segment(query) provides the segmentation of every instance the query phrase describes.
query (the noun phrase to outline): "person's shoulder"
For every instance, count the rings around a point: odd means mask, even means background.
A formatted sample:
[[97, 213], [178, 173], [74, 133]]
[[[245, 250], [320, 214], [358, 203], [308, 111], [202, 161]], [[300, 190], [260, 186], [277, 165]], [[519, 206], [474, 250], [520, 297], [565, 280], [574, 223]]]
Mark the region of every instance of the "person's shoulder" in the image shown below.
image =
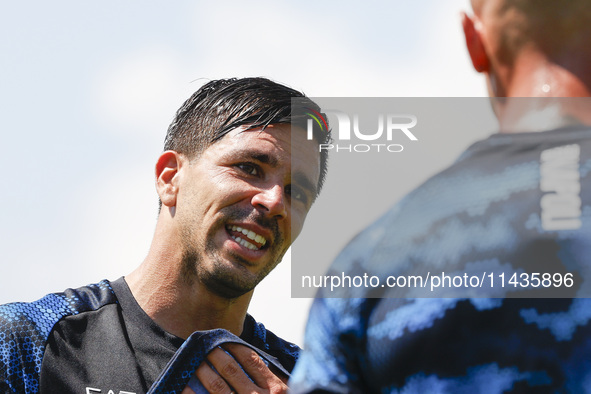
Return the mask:
[[108, 280], [104, 280], [98, 283], [89, 285], [75, 289], [67, 289], [60, 293], [51, 293], [38, 300], [31, 302], [17, 302], [0, 305], [0, 324], [13, 325], [20, 321], [26, 321], [34, 324], [43, 326], [46, 322], [54, 322], [59, 320], [63, 317], [99, 308], [105, 304], [116, 302], [114, 293]]
[[103, 280], [97, 283], [74, 289], [68, 289], [57, 295], [63, 298], [67, 302], [72, 314], [78, 314], [84, 312], [96, 310], [103, 306], [117, 302], [117, 298], [110, 281], [106, 280]]
[[49, 294], [35, 302], [19, 302], [0, 305], [0, 387], [5, 384], [17, 392], [28, 392], [38, 387], [38, 376], [47, 339], [53, 327], [65, 313], [68, 309], [67, 303], [57, 294]]
[[55, 324], [64, 317], [99, 308], [105, 304], [117, 301], [108, 280], [103, 281], [76, 289], [68, 289], [60, 293], [51, 293], [38, 300], [31, 302], [17, 302], [0, 305], [0, 342], [9, 341], [8, 335], [11, 339], [32, 337], [40, 339], [47, 337]]
[[53, 328], [62, 318], [89, 310], [98, 308], [106, 303], [113, 302], [114, 296], [109, 282], [105, 280], [99, 283], [75, 289], [69, 289], [61, 293], [51, 293], [38, 300], [31, 302], [18, 302], [0, 305], [0, 388], [7, 385], [18, 392], [34, 390], [38, 385], [38, 374], [47, 340]]

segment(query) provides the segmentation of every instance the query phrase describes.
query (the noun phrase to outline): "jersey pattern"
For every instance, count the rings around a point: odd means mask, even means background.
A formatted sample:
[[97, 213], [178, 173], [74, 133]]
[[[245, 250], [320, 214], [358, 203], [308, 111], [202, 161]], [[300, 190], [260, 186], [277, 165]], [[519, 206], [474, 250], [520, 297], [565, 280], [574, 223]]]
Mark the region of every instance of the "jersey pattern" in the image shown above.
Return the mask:
[[[350, 298], [336, 298], [323, 288], [313, 304], [306, 330], [304, 350], [289, 382], [293, 392], [392, 393], [491, 393], [531, 391], [552, 392], [591, 392], [591, 302], [589, 298], [591, 258], [591, 132], [580, 127], [543, 132], [492, 136], [471, 146], [452, 166], [432, 178], [407, 196], [350, 242], [332, 265], [329, 274], [376, 275], [383, 279], [389, 275], [421, 275], [441, 269], [458, 273], [474, 271], [573, 272], [576, 285], [566, 298], [498, 298], [413, 298], [391, 297], [378, 288], [349, 293]], [[552, 199], [564, 203], [552, 207]]]
[[301, 348], [278, 337], [247, 313], [241, 337], [236, 337], [224, 330], [213, 330], [198, 333], [205, 341], [200, 349], [201, 358], [193, 358], [195, 348], [200, 347], [201, 342], [185, 341], [163, 330], [139, 307], [124, 279], [111, 282], [104, 280], [97, 284], [48, 295], [37, 301], [29, 303], [13, 303], [0, 306], [0, 393], [41, 393], [45, 394], [75, 392], [102, 393], [125, 393], [132, 394], [147, 393], [155, 382], [153, 393], [180, 393], [186, 385], [198, 364], [202, 361], [212, 342], [221, 339], [246, 343], [258, 349], [271, 361], [285, 368], [286, 372], [292, 371]]
[[39, 385], [41, 366], [47, 340], [55, 324], [64, 317], [78, 314], [85, 311], [96, 310], [102, 306], [116, 301], [109, 282], [105, 280], [78, 290], [69, 289], [62, 293], [49, 294], [37, 301], [29, 303], [13, 303], [0, 306], [0, 392], [29, 393], [39, 393]]

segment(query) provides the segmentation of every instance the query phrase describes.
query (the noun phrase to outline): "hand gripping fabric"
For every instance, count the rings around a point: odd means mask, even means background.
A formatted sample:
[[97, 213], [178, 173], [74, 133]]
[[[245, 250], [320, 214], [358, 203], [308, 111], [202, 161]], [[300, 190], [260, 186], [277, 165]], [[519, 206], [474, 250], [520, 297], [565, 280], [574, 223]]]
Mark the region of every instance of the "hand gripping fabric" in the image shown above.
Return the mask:
[[263, 360], [267, 364], [271, 364], [281, 371], [287, 376], [291, 375], [279, 362], [276, 358], [248, 343], [224, 329], [214, 329], [216, 330], [200, 331], [194, 332], [177, 351], [157, 380], [156, 380], [147, 394], [179, 394], [187, 385], [198, 394], [208, 393], [198, 380], [194, 373], [198, 366], [205, 360], [207, 355], [216, 348], [226, 343], [234, 343], [241, 344], [250, 348], [256, 352]]

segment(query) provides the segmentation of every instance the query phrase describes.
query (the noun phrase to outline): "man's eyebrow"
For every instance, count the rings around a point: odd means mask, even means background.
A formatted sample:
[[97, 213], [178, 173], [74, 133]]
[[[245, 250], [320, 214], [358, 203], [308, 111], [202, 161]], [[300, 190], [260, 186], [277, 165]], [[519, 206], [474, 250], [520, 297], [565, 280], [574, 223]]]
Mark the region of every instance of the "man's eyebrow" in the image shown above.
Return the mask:
[[269, 165], [273, 167], [278, 167], [279, 163], [276, 157], [262, 152], [247, 150], [238, 150], [224, 154], [228, 159], [237, 160], [255, 160], [261, 163]]
[[251, 157], [256, 160], [262, 163], [270, 165], [274, 167], [278, 166], [278, 161], [276, 157], [263, 153], [255, 153], [257, 152], [250, 154]]

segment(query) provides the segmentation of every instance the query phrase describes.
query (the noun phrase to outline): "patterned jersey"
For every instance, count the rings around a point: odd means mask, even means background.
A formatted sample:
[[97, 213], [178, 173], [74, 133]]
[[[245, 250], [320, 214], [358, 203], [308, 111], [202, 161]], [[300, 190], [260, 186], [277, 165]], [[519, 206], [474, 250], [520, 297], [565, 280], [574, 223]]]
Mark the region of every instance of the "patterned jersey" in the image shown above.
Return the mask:
[[480, 298], [466, 294], [460, 298], [394, 297], [379, 292], [351, 293], [358, 298], [329, 298], [328, 290], [322, 289], [312, 307], [306, 332], [305, 348], [289, 382], [294, 392], [470, 393], [533, 392], [591, 392], [591, 301], [589, 291], [591, 260], [591, 130], [579, 128], [566, 128], [547, 132], [494, 135], [473, 145], [450, 167], [427, 181], [352, 240], [332, 265], [329, 274], [392, 276], [433, 272], [467, 272], [476, 268], [481, 272], [540, 272], [573, 273], [574, 284], [564, 298], [534, 298], [535, 293], [513, 294], [513, 298]]
[[[74, 290], [69, 289], [62, 293], [50, 294], [35, 302], [0, 305], [0, 393], [85, 393], [124, 394], [147, 393], [155, 381], [160, 380], [157, 392], [180, 393], [189, 380], [196, 366], [191, 365], [191, 371], [183, 371], [183, 365], [176, 364], [174, 371], [166, 367], [185, 346], [183, 340], [163, 330], [147, 316], [135, 300], [125, 281], [121, 278], [113, 282], [105, 281]], [[243, 340], [273, 357], [290, 372], [300, 351], [298, 347], [277, 337], [247, 314], [242, 335], [238, 340]], [[161, 374], [182, 371], [182, 378], [162, 382]], [[212, 330], [212, 337], [227, 333], [223, 330]]]

